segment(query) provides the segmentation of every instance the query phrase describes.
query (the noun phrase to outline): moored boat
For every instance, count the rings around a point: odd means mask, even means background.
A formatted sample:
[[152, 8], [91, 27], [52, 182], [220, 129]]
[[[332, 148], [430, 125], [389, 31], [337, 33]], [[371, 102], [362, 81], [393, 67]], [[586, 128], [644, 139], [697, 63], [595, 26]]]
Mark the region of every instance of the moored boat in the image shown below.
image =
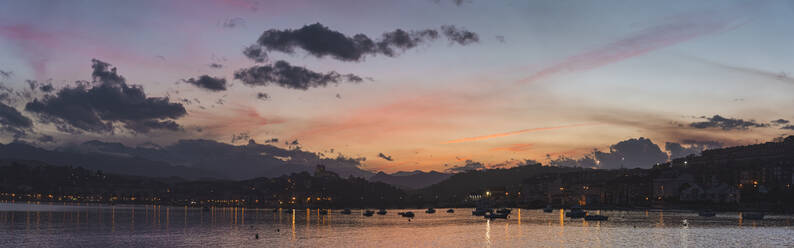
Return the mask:
[[322, 209], [318, 211], [320, 215], [326, 215], [328, 214], [328, 210], [324, 209]]
[[348, 215], [352, 213], [352, 211], [348, 208], [343, 209], [340, 213], [343, 214]]
[[553, 207], [552, 209], [551, 205], [547, 205], [544, 209], [543, 207], [543, 212], [548, 213], [554, 212], [553, 211]]
[[587, 212], [583, 210], [579, 207], [574, 207], [564, 215], [569, 218], [574, 218], [574, 219], [578, 218], [582, 218], [586, 216], [587, 214]]
[[503, 213], [505, 212], [500, 213], [498, 212], [496, 213], [489, 213], [484, 215], [484, 218], [489, 219], [497, 219], [495, 218], [507, 219], [509, 215], [509, 213]]
[[410, 218], [412, 218], [416, 215], [413, 212], [409, 211], [407, 212], [403, 212], [397, 213], [403, 217]]
[[363, 216], [365, 216], [369, 217], [374, 215], [375, 213], [376, 212], [371, 210], [367, 210], [363, 212]]
[[454, 209], [449, 209], [445, 212], [450, 213], [454, 213], [455, 212]]
[[427, 214], [433, 214], [437, 211], [433, 208], [430, 208], [425, 211]]
[[477, 216], [484, 216], [488, 213], [492, 213], [493, 211], [492, 209], [488, 208], [479, 208], [479, 207], [472, 211], [472, 215]]
[[376, 213], [379, 215], [386, 215], [387, 213], [388, 212], [384, 209], [378, 209], [380, 210]]

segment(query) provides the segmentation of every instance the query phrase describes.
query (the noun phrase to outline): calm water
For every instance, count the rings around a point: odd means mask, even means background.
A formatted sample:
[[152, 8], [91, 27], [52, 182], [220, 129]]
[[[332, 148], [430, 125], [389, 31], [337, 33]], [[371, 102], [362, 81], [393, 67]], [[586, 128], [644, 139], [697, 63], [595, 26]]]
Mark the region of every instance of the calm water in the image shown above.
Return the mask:
[[[763, 221], [742, 221], [737, 213], [720, 213], [714, 218], [699, 217], [694, 213], [601, 211], [611, 219], [602, 223], [563, 218], [561, 212], [545, 213], [539, 210], [515, 210], [509, 220], [487, 220], [471, 215], [471, 209], [457, 209], [453, 215], [440, 210], [435, 214], [425, 214], [423, 210], [413, 210], [417, 217], [410, 221], [397, 215], [398, 210], [391, 210], [384, 216], [363, 217], [360, 210], [354, 210], [352, 215], [341, 215], [336, 211], [327, 216], [319, 215], [317, 210], [298, 210], [293, 213], [280, 211], [233, 208], [216, 208], [210, 211], [183, 207], [147, 206], [65, 205], [61, 203], [26, 204], [22, 203], [0, 203], [0, 247], [271, 247], [527, 247], [794, 247], [794, 230], [791, 225], [792, 216], [769, 216]], [[689, 220], [688, 229], [681, 226], [683, 219]], [[261, 238], [254, 239], [257, 232]]]

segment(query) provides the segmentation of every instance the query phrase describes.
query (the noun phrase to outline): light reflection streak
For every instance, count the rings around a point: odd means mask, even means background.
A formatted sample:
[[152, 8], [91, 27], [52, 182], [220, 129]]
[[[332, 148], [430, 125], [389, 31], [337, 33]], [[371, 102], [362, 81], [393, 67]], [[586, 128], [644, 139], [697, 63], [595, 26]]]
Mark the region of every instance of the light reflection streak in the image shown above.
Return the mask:
[[491, 246], [491, 239], [490, 234], [491, 224], [490, 219], [487, 219], [486, 222], [486, 230], [485, 234], [486, 242], [486, 246], [489, 247]]

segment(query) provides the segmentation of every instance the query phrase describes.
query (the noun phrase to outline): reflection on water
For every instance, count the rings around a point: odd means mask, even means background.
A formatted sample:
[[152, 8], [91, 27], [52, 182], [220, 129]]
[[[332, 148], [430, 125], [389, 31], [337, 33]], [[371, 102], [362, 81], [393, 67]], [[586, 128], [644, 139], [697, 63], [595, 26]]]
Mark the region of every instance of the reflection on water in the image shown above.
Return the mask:
[[[204, 209], [155, 205], [115, 206], [87, 204], [39, 203], [0, 203], [0, 247], [195, 247], [199, 246], [222, 247], [307, 247], [325, 246], [332, 247], [782, 247], [794, 245], [794, 231], [791, 226], [791, 216], [771, 215], [764, 220], [743, 222], [738, 213], [721, 213], [715, 218], [698, 217], [696, 213], [663, 211], [604, 211], [596, 212], [610, 217], [608, 222], [594, 222], [581, 219], [566, 219], [563, 210], [553, 213], [544, 213], [539, 210], [515, 210], [508, 220], [488, 220], [470, 215], [468, 210], [460, 209], [451, 214], [447, 213], [426, 214], [421, 210], [411, 210], [418, 214], [412, 221], [395, 215], [397, 211], [389, 211], [389, 215], [366, 217], [361, 215], [361, 210], [354, 210], [352, 215], [342, 215], [333, 211], [327, 215], [321, 215], [317, 209], [284, 209], [214, 208]], [[689, 227], [684, 229], [680, 223], [688, 219]]]

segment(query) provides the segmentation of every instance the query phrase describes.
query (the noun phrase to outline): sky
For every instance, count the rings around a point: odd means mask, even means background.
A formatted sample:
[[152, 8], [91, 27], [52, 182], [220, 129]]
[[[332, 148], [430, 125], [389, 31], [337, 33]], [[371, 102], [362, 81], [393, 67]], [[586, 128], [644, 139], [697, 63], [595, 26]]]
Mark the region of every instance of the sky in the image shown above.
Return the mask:
[[618, 142], [646, 137], [668, 154], [667, 142], [698, 150], [706, 144], [729, 146], [763, 142], [794, 133], [794, 97], [794, 31], [794, 4], [788, 1], [495, 1], [461, 0], [363, 1], [299, 1], [210, 0], [202, 1], [3, 1], [0, 5], [0, 121], [2, 142], [22, 141], [50, 148], [95, 139], [135, 145], [147, 143], [170, 144], [182, 139], [207, 139], [237, 144], [279, 139], [278, 146], [300, 146], [303, 150], [367, 158], [362, 167], [371, 171], [443, 170], [466, 165], [511, 166], [528, 159], [548, 163], [563, 157], [578, 159], [600, 151], [616, 150]]

